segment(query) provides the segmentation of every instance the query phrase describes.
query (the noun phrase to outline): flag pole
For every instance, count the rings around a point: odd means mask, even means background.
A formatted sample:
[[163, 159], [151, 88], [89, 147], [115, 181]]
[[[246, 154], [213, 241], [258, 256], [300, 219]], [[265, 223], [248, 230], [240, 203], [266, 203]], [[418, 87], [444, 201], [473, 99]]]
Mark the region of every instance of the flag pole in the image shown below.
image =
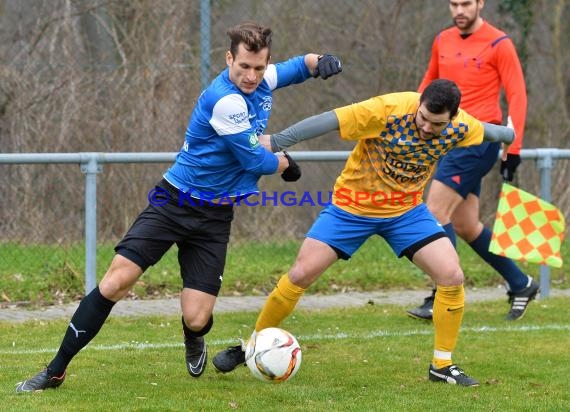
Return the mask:
[[[540, 171], [541, 189], [541, 198], [547, 202], [551, 202], [551, 172], [554, 165], [554, 162], [551, 149], [536, 149], [540, 152], [537, 161], [537, 167]], [[543, 299], [549, 297], [550, 293], [550, 267], [547, 265], [540, 265], [540, 298]]]

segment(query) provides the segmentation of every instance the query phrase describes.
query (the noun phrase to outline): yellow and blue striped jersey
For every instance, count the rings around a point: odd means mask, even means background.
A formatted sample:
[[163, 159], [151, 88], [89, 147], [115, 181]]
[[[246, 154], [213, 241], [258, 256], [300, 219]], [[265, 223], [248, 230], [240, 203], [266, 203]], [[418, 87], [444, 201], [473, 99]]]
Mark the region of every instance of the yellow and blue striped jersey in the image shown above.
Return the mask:
[[457, 115], [438, 137], [428, 140], [421, 140], [414, 120], [419, 104], [420, 94], [415, 92], [403, 92], [377, 96], [361, 102], [333, 110], [339, 121], [340, 137], [346, 140], [358, 140], [341, 174], [336, 180], [333, 196], [333, 203], [344, 210], [357, 215], [380, 218], [395, 217], [404, 213], [421, 203], [424, 189], [435, 169], [438, 159], [453, 148], [480, 144], [483, 140], [484, 129], [481, 122], [460, 109]]

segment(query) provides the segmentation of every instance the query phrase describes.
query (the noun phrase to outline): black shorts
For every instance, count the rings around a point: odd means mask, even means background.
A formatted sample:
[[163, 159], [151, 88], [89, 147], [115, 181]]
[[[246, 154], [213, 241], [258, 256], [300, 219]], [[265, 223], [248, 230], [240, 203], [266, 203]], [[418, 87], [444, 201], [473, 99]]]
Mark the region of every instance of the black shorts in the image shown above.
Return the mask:
[[178, 258], [184, 287], [202, 291], [215, 296], [219, 293], [222, 281], [233, 213], [233, 205], [218, 205], [201, 202], [194, 204], [183, 202], [179, 205], [178, 190], [163, 179], [155, 186], [168, 192], [168, 202], [162, 206], [149, 205], [137, 218], [122, 240], [115, 247], [116, 253], [132, 261], [142, 268], [143, 272], [149, 267], [158, 262], [175, 242], [178, 247]]

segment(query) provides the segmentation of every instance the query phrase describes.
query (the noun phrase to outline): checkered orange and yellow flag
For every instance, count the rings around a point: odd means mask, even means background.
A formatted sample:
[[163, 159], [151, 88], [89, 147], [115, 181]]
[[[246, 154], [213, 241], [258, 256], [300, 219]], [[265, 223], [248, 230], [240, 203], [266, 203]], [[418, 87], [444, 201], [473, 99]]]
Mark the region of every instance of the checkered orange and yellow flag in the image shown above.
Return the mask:
[[560, 248], [564, 238], [565, 222], [563, 214], [553, 205], [531, 194], [506, 183], [503, 183], [489, 250], [493, 253], [517, 260], [522, 260], [534, 263], [543, 264], [558, 268], [562, 266], [562, 259], [560, 253]]

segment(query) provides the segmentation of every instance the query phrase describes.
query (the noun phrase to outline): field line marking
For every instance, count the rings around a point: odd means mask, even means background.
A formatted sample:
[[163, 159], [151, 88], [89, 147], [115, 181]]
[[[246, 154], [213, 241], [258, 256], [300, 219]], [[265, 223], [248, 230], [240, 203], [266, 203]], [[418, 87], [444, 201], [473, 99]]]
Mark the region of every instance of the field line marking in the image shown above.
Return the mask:
[[[344, 332], [332, 333], [322, 333], [307, 335], [298, 335], [297, 338], [302, 344], [306, 342], [316, 342], [326, 340], [340, 340], [356, 338], [359, 339], [372, 339], [382, 337], [399, 337], [429, 335], [433, 334], [433, 329], [428, 330], [418, 330], [400, 331], [378, 330], [365, 333], [356, 333], [352, 334]], [[549, 324], [545, 325], [526, 325], [501, 327], [489, 326], [483, 326], [462, 328], [460, 333], [487, 333], [510, 332], [532, 332], [555, 331], [570, 331], [570, 325], [564, 324]], [[174, 343], [156, 343], [132, 341], [111, 345], [96, 345], [88, 346], [83, 350], [91, 350], [108, 351], [130, 349], [137, 349], [141, 350], [150, 349], [179, 348], [184, 346], [182, 342]], [[53, 353], [57, 352], [57, 348], [40, 348], [38, 349], [24, 349], [0, 350], [0, 355], [16, 355], [49, 353]], [[208, 341], [208, 344], [217, 346], [232, 345], [236, 344], [237, 338], [235, 339], [218, 339]]]

